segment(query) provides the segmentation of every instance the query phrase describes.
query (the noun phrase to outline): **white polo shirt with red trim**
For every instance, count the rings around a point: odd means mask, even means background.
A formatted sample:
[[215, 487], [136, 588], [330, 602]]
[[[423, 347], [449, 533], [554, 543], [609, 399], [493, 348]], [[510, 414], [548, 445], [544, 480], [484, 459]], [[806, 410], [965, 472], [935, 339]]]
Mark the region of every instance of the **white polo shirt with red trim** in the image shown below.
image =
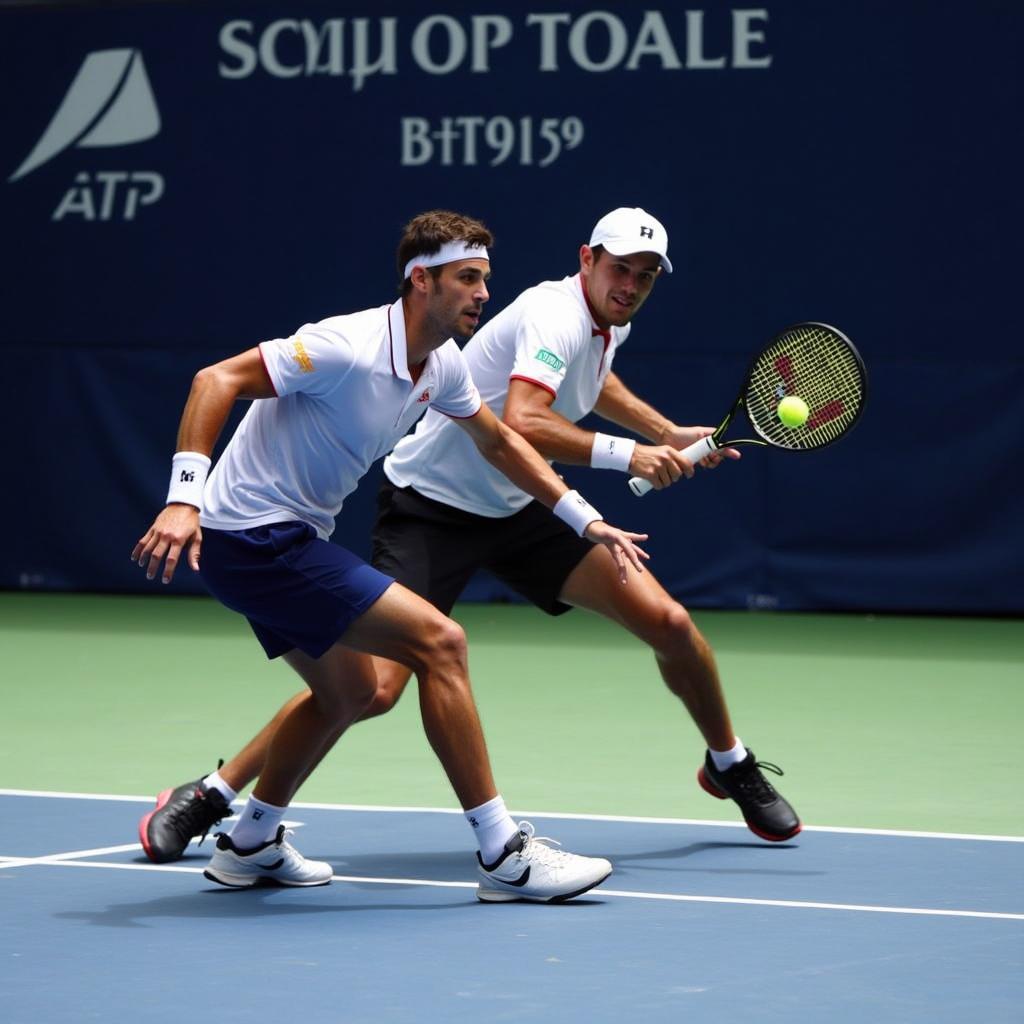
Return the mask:
[[[578, 274], [559, 281], [544, 282], [523, 292], [492, 320], [484, 325], [462, 350], [482, 398], [500, 419], [503, 413], [511, 379], [524, 379], [544, 388], [555, 397], [551, 409], [574, 423], [592, 411], [611, 367], [615, 352], [629, 334], [630, 325], [602, 331], [595, 327]], [[512, 515], [532, 499], [483, 459], [465, 432], [444, 417], [431, 412], [418, 424], [414, 433], [402, 439], [384, 463], [385, 474], [397, 487], [411, 486], [427, 497], [472, 513], [494, 518]]]
[[403, 307], [398, 303], [305, 325], [290, 338], [261, 342], [259, 349], [277, 397], [253, 401], [206, 482], [201, 525], [215, 529], [235, 530], [293, 520], [309, 523], [324, 540], [330, 536], [343, 503], [375, 460], [386, 454], [430, 407], [441, 417], [472, 418], [481, 408], [481, 400], [458, 345], [451, 338], [429, 355], [415, 384], [409, 371]]

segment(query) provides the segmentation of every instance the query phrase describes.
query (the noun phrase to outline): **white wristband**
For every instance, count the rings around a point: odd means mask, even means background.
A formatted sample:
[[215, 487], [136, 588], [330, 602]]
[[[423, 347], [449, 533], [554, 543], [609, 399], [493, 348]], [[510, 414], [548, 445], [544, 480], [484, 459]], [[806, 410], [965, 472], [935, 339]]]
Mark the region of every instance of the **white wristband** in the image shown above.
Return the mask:
[[576, 532], [579, 536], [583, 537], [588, 526], [595, 521], [602, 521], [604, 517], [575, 490], [568, 490], [559, 500], [554, 507], [553, 512]]
[[630, 463], [636, 444], [635, 440], [623, 437], [617, 437], [600, 433], [595, 433], [592, 447], [591, 460], [590, 464], [592, 468], [617, 470], [628, 473]]
[[166, 503], [182, 503], [192, 505], [201, 511], [203, 507], [202, 501], [205, 482], [211, 465], [211, 458], [198, 452], [181, 451], [173, 455], [171, 478]]

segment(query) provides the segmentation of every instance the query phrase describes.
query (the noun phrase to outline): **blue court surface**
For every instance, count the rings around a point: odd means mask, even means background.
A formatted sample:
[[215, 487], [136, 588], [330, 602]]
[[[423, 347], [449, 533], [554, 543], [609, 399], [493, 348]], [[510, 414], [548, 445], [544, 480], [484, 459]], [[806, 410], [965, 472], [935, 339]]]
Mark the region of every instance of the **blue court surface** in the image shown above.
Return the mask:
[[567, 905], [479, 904], [475, 898], [473, 845], [462, 815], [446, 811], [292, 805], [294, 842], [304, 854], [333, 863], [337, 877], [327, 888], [233, 891], [211, 884], [201, 874], [211, 847], [191, 847], [181, 863], [149, 865], [135, 840], [135, 824], [150, 800], [0, 791], [0, 1019], [7, 1024], [98, 1021], [180, 1021], [206, 1016], [217, 1021], [389, 1022], [414, 1021], [636, 1021], [1019, 1022], [1024, 1020], [1024, 840], [1010, 837], [973, 837], [808, 829], [787, 845], [763, 844], [742, 827], [718, 823], [523, 814], [570, 850], [611, 857], [616, 871], [602, 887]]

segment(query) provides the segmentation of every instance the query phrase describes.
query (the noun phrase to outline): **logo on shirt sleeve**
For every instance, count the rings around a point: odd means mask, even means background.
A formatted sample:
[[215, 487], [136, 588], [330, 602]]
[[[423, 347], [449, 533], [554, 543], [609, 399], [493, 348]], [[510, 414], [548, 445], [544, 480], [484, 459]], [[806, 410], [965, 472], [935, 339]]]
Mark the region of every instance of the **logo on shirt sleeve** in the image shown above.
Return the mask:
[[315, 367], [299, 336], [296, 336], [293, 340], [293, 357], [303, 373], [309, 373], [314, 372]]
[[564, 361], [548, 350], [542, 348], [536, 352], [534, 358], [549, 366], [556, 371], [561, 371], [565, 365]]

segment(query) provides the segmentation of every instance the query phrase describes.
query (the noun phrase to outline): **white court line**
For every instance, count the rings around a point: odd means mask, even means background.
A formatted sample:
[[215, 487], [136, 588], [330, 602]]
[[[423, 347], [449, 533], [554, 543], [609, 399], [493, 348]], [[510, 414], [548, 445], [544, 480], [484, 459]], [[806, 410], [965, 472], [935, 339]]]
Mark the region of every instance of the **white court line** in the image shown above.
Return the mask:
[[769, 900], [749, 898], [740, 898], [650, 893], [599, 889], [594, 891], [606, 896], [669, 901], [731, 904], [806, 909], [818, 909], [861, 912], [996, 919], [1024, 921], [1024, 914], [980, 911], [842, 904], [806, 901]]
[[141, 844], [136, 843], [51, 854], [34, 857], [6, 857], [0, 858], [0, 867], [5, 868], [39, 864], [59, 863], [65, 861], [77, 861], [82, 858], [142, 849]]
[[[670, 902], [708, 903], [793, 909], [808, 909], [871, 913], [1024, 921], [1024, 914], [948, 909], [858, 905], [804, 901], [770, 900], [746, 898], [639, 892], [598, 888], [587, 894], [623, 899], [635, 899]], [[127, 864], [91, 861], [74, 861], [57, 856], [37, 859], [30, 863], [46, 866], [96, 868], [120, 870], [171, 871], [182, 873], [201, 874], [203, 869], [177, 865]], [[421, 887], [475, 889], [477, 882], [446, 881], [425, 879], [333, 875], [333, 881], [370, 885], [417, 886]]]
[[[515, 817], [675, 825], [747, 829], [744, 822], [703, 819], [607, 815], [544, 811], [513, 811]], [[851, 827], [803, 825], [803, 831], [844, 834], [996, 842], [1024, 843], [1024, 836], [1019, 836], [863, 828]], [[384, 813], [419, 813], [461, 815], [462, 811], [457, 808], [445, 808], [305, 802], [293, 802], [289, 808]], [[153, 804], [154, 797], [10, 789], [0, 789], [0, 796], [8, 796], [113, 801]], [[242, 805], [245, 801], [235, 801], [235, 805]]]

